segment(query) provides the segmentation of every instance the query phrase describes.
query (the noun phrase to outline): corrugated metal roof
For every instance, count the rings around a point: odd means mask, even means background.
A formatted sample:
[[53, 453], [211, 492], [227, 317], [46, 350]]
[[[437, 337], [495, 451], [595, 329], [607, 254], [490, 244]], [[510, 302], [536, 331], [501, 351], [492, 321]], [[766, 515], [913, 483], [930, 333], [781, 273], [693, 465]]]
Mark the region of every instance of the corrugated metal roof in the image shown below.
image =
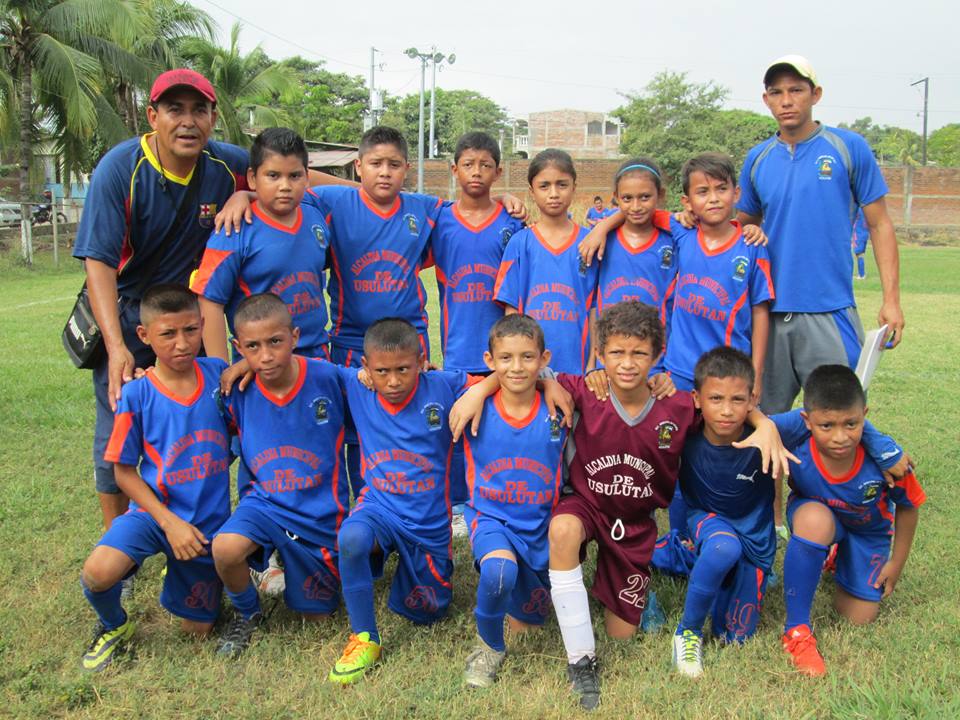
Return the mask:
[[317, 168], [322, 167], [342, 167], [350, 164], [358, 158], [358, 152], [355, 148], [351, 150], [336, 150], [314, 151], [308, 153], [309, 163], [309, 167]]

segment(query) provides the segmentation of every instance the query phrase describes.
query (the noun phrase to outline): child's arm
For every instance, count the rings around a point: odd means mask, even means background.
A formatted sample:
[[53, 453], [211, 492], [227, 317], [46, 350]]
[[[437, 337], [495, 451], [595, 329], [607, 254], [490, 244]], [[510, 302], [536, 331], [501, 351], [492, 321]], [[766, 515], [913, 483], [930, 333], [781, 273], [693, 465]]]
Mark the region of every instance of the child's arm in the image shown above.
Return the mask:
[[784, 446], [776, 424], [769, 418], [757, 409], [752, 409], [746, 420], [755, 428], [753, 433], [741, 441], [733, 442], [732, 446], [740, 449], [754, 447], [760, 450], [762, 461], [761, 472], [771, 475], [775, 480], [789, 473], [789, 461], [800, 464], [800, 460]]
[[203, 324], [202, 334], [203, 346], [207, 356], [218, 358], [229, 364], [229, 355], [225, 320], [224, 315], [224, 305], [207, 299], [201, 296], [199, 302]]
[[588, 320], [590, 332], [590, 345], [588, 359], [585, 369], [585, 374], [589, 373], [596, 367], [597, 347], [597, 337], [596, 333], [597, 313], [596, 307], [592, 307], [589, 312], [588, 316]]
[[598, 260], [602, 262], [606, 243], [607, 235], [621, 226], [625, 221], [625, 215], [619, 210], [613, 214], [599, 220], [579, 244], [578, 251], [585, 264], [590, 267], [595, 254]]
[[759, 402], [762, 391], [762, 385], [769, 332], [769, 302], [760, 302], [752, 306], [752, 320], [751, 353], [752, 363], [755, 373], [755, 379], [753, 391], [753, 401], [755, 405]]
[[487, 397], [494, 394], [500, 386], [499, 381], [495, 375], [490, 375], [473, 385], [453, 404], [449, 416], [449, 424], [452, 432], [454, 443], [458, 440], [469, 422], [471, 435], [475, 437], [478, 431], [482, 415], [483, 405]]
[[229, 397], [235, 384], [239, 381], [239, 390], [243, 391], [255, 377], [255, 373], [250, 368], [245, 358], [241, 359], [224, 370], [220, 378], [220, 391], [224, 397]]
[[891, 557], [883, 566], [874, 584], [874, 588], [883, 588], [883, 598], [889, 596], [894, 590], [908, 558], [918, 523], [919, 511], [917, 507], [897, 505], [895, 513], [894, 534], [893, 547]]
[[208, 553], [206, 547], [210, 542], [198, 528], [180, 518], [163, 505], [150, 488], [142, 479], [134, 466], [121, 463], [114, 464], [117, 487], [140, 507], [150, 514], [164, 532], [177, 560], [187, 561]]

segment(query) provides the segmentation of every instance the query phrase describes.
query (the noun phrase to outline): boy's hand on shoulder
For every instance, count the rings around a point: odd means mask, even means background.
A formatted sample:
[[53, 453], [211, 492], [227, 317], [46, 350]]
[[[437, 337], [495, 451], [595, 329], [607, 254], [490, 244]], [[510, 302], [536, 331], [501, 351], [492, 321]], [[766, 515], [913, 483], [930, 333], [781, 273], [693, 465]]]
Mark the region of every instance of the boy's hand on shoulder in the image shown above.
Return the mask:
[[682, 210], [677, 212], [673, 216], [674, 220], [676, 221], [684, 227], [690, 229], [696, 226], [698, 221], [697, 217], [691, 212], [687, 210]]
[[164, 531], [176, 559], [182, 561], [191, 560], [201, 555], [207, 555], [208, 551], [205, 546], [209, 544], [208, 540], [198, 528], [176, 516], [172, 516], [168, 525]]
[[739, 449], [756, 448], [760, 450], [762, 461], [761, 469], [763, 473], [771, 475], [775, 480], [789, 473], [789, 461], [800, 464], [800, 460], [783, 445], [782, 440], [775, 424], [769, 418], [765, 418], [760, 422], [756, 423], [754, 432], [741, 441], [732, 442], [732, 446]]
[[134, 379], [137, 380], [141, 379], [147, 375], [147, 373], [154, 369], [154, 366], [151, 365], [146, 368], [135, 368], [134, 373]]
[[900, 458], [896, 464], [883, 471], [887, 486], [891, 488], [895, 485], [896, 481], [901, 479], [906, 475], [914, 470], [915, 465], [912, 459], [905, 450], [903, 451]]
[[250, 370], [249, 365], [245, 359], [242, 359], [224, 370], [220, 378], [220, 388], [222, 395], [226, 397], [231, 394], [234, 384], [239, 380], [239, 389], [243, 392], [255, 376], [254, 372]]
[[456, 442], [464, 432], [468, 424], [470, 425], [470, 434], [476, 438], [482, 416], [483, 406], [485, 400], [488, 395], [478, 384], [471, 387], [453, 404], [449, 416], [449, 423], [452, 433], [453, 441]]
[[557, 380], [544, 378], [539, 381], [543, 385], [544, 400], [551, 418], [559, 419], [561, 425], [571, 428], [574, 411], [574, 405], [572, 396]]
[[214, 233], [223, 230], [225, 235], [230, 236], [232, 231], [239, 233], [243, 223], [251, 224], [253, 219], [251, 207], [252, 207], [251, 193], [247, 191], [236, 191], [228, 200], [214, 218]]
[[606, 401], [609, 396], [609, 380], [605, 371], [603, 368], [597, 368], [587, 373], [584, 377], [584, 381], [589, 390], [593, 393], [598, 400], [602, 402]]
[[116, 411], [121, 395], [122, 386], [134, 379], [135, 371], [135, 362], [133, 354], [124, 346], [108, 352], [108, 397], [112, 411]]
[[893, 559], [889, 559], [883, 566], [873, 586], [877, 589], [883, 588], [883, 599], [887, 598], [893, 592], [901, 574], [903, 569], [903, 565]]
[[376, 391], [372, 381], [369, 371], [365, 367], [361, 367], [358, 371], [357, 376], [357, 380], [366, 388], [371, 391]]
[[529, 214], [526, 205], [517, 197], [506, 192], [501, 198], [500, 201], [510, 216], [522, 222], [526, 221]]
[[758, 407], [762, 393], [762, 375], [756, 375], [753, 390], [751, 396], [751, 400], [754, 407]]
[[648, 379], [648, 386], [655, 399], [660, 400], [671, 397], [676, 393], [676, 387], [671, 377], [668, 373], [659, 373]]
[[742, 225], [742, 232], [746, 245], [752, 245], [767, 246], [769, 242], [768, 238], [761, 228], [757, 225], [751, 224]]
[[578, 245], [578, 251], [582, 260], [586, 266], [590, 266], [595, 255], [598, 261], [602, 261], [605, 249], [606, 241], [606, 233], [595, 225]]

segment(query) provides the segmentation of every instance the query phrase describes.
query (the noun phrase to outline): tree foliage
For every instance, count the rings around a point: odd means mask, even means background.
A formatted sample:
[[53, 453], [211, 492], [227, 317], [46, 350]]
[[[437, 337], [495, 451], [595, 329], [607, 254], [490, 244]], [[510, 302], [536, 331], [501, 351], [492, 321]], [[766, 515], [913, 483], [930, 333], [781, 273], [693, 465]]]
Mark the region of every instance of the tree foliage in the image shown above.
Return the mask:
[[960, 123], [952, 123], [933, 131], [928, 138], [928, 160], [942, 166], [955, 167], [960, 167]]
[[[493, 100], [477, 92], [469, 90], [444, 90], [438, 87], [436, 92], [435, 131], [438, 156], [452, 156], [458, 138], [464, 133], [475, 130], [487, 132], [495, 139], [499, 139], [500, 130], [505, 130], [505, 143], [509, 143], [510, 133], [506, 132], [509, 127], [506, 111]], [[419, 105], [419, 93], [414, 93], [401, 98], [388, 98], [382, 124], [392, 126], [402, 131], [410, 146], [411, 159], [417, 157]], [[425, 143], [429, 142], [429, 94], [426, 94], [424, 109], [424, 133]], [[505, 153], [509, 152], [509, 147], [503, 149]]]
[[290, 125], [306, 139], [353, 144], [357, 143], [363, 131], [363, 116], [369, 105], [369, 92], [362, 77], [326, 71], [321, 63], [296, 56], [285, 60], [281, 64], [291, 70], [299, 83], [300, 91], [295, 97], [281, 104], [281, 108], [289, 119]]
[[868, 116], [854, 120], [852, 123], [839, 123], [839, 127], [851, 130], [863, 136], [869, 145], [880, 163], [892, 165], [918, 165], [922, 157], [922, 140], [919, 134], [910, 130], [894, 126], [882, 126], [873, 122], [872, 118]]
[[741, 164], [749, 148], [776, 132], [777, 125], [771, 117], [744, 110], [725, 110], [721, 107], [729, 92], [712, 82], [696, 83], [689, 81], [686, 73], [660, 72], [639, 94], [626, 95], [627, 103], [613, 112], [625, 123], [626, 128], [622, 136], [621, 151], [626, 155], [648, 155], [659, 164], [667, 177], [672, 206], [676, 204], [681, 192], [680, 173], [684, 162], [697, 154], [708, 151], [720, 151], [729, 154], [737, 165]]

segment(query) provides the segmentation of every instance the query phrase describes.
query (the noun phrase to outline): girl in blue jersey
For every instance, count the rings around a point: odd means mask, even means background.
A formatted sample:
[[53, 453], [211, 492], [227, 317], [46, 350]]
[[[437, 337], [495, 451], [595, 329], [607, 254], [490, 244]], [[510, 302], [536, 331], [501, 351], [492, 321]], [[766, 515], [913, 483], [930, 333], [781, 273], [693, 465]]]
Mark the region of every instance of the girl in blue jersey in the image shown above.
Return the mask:
[[537, 155], [528, 168], [528, 180], [532, 196], [540, 211], [540, 218], [534, 225], [514, 235], [506, 248], [494, 288], [494, 299], [505, 306], [507, 314], [518, 312], [533, 317], [543, 328], [547, 346], [553, 354], [552, 366], [555, 370], [579, 375], [593, 367], [594, 359], [590, 341], [590, 328], [596, 284], [596, 270], [581, 263], [576, 245], [588, 232], [568, 218], [568, 211], [576, 190], [576, 172], [571, 157], [563, 150], [547, 149]]

